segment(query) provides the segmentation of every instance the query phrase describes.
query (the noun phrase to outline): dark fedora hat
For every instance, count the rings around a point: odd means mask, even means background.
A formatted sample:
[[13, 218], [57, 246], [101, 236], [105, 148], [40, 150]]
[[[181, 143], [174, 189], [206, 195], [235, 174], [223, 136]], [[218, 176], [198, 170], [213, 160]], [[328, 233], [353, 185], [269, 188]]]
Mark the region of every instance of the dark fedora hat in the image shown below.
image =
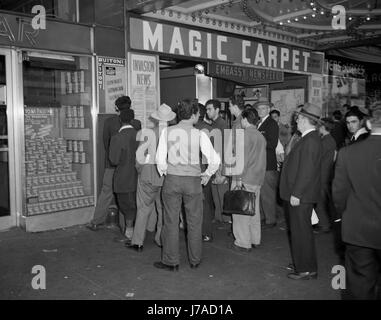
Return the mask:
[[322, 112], [321, 108], [313, 104], [309, 103], [305, 103], [301, 109], [299, 110], [301, 111], [296, 111], [297, 114], [300, 114], [311, 119], [319, 122], [321, 124]]

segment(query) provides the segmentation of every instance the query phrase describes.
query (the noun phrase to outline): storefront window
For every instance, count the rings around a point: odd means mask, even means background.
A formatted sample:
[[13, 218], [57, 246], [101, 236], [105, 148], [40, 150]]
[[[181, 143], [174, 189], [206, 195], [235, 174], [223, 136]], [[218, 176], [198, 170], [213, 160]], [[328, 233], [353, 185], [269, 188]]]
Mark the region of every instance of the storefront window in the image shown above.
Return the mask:
[[35, 53], [24, 54], [25, 61], [23, 63], [25, 141], [25, 189], [27, 216], [36, 215], [68, 210], [73, 210], [94, 205], [94, 201], [92, 115], [91, 117], [91, 59], [87, 57], [52, 56], [47, 58]]

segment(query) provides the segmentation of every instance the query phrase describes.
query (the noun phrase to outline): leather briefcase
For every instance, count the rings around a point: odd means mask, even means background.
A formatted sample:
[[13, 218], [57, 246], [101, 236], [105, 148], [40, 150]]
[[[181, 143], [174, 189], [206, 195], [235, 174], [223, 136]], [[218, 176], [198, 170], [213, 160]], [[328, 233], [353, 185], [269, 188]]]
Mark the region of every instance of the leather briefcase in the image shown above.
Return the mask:
[[223, 213], [228, 215], [233, 214], [237, 214], [255, 216], [255, 202], [256, 196], [254, 192], [250, 192], [242, 189], [245, 187], [238, 187], [233, 190], [225, 192], [224, 196], [223, 207]]

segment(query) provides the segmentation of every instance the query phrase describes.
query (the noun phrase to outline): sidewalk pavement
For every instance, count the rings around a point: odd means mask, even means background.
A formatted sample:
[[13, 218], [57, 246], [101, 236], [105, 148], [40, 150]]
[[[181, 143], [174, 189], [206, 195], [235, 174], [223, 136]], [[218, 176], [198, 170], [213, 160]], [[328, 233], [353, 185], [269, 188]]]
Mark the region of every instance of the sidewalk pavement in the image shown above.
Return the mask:
[[[291, 299], [334, 300], [341, 299], [341, 291], [332, 289], [331, 282], [334, 276], [331, 272], [333, 266], [341, 263], [335, 252], [333, 234], [316, 235], [316, 240], [319, 268], [318, 280], [288, 280], [286, 267], [291, 261], [287, 235], [284, 225], [262, 231], [262, 245], [248, 253], [236, 252], [229, 248], [232, 238], [228, 236], [229, 224], [217, 224], [214, 242], [204, 243], [202, 263], [198, 269], [191, 269], [187, 259], [184, 232], [180, 232], [180, 244], [181, 262], [179, 272], [170, 272], [153, 268], [153, 262], [160, 261], [161, 249], [154, 244], [154, 234], [148, 231], [143, 252], [139, 253], [126, 248], [120, 243], [113, 242], [113, 238], [119, 234], [119, 230], [103, 228], [95, 233], [82, 226], [40, 233], [27, 233], [17, 228], [0, 233], [0, 299], [65, 299], [162, 300], [218, 300]], [[32, 288], [32, 278], [37, 275], [31, 273], [34, 265], [42, 265], [46, 271], [46, 290], [36, 290]]]

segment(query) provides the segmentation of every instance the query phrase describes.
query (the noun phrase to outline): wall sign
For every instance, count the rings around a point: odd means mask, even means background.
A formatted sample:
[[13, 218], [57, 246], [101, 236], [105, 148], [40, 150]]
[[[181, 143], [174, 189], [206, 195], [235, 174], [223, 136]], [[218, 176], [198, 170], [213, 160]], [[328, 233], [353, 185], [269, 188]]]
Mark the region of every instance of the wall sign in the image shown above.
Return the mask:
[[135, 112], [135, 118], [141, 121], [143, 127], [148, 128], [153, 126], [153, 124], [150, 120], [150, 115], [158, 108], [159, 102], [159, 94], [160, 90], [159, 83], [159, 65], [157, 56], [129, 53], [128, 60], [129, 58], [129, 94], [132, 101], [132, 108]]
[[281, 71], [285, 71], [322, 74], [324, 67], [324, 54], [303, 49], [275, 44], [270, 44], [258, 41], [251, 41], [210, 32], [194, 30], [184, 26], [176, 26], [144, 20], [136, 18], [130, 18], [130, 26], [129, 31], [130, 47], [133, 49], [151, 51], [166, 54], [196, 58], [200, 58], [242, 64], [246, 64], [251, 66], [268, 68]]
[[64, 52], [91, 53], [91, 42], [90, 31], [92, 28], [76, 24], [64, 23], [52, 20], [46, 21], [46, 29], [42, 29], [34, 30], [31, 24], [32, 18], [0, 13], [0, 45], [10, 45], [31, 48], [45, 49]]
[[115, 100], [121, 96], [126, 95], [127, 89], [126, 63], [126, 59], [117, 58], [103, 57], [97, 56], [97, 77], [99, 100], [99, 113], [115, 113]]
[[284, 73], [280, 71], [274, 71], [274, 70], [244, 67], [230, 64], [216, 63], [212, 62], [208, 62], [207, 71], [207, 75], [213, 77], [220, 78], [236, 82], [250, 86], [260, 84], [280, 82], [284, 82]]

